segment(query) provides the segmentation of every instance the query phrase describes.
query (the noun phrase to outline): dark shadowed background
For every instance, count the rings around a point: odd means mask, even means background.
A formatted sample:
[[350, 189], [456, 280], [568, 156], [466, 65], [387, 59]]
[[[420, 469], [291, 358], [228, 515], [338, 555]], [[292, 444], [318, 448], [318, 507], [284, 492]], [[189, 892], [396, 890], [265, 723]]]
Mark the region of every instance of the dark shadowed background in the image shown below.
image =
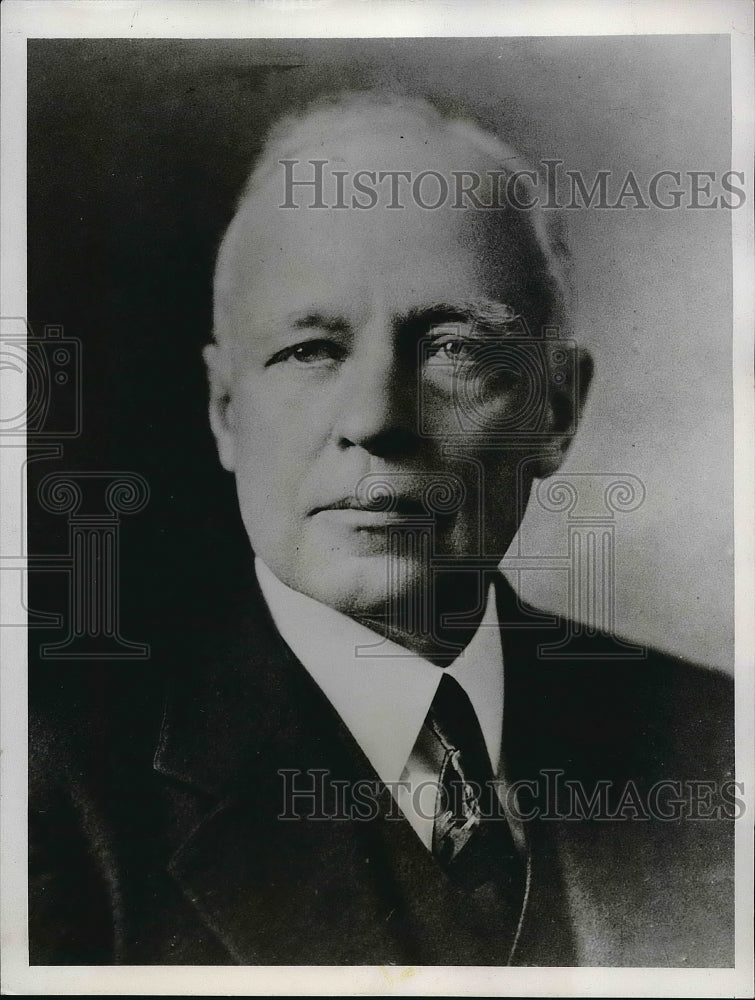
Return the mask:
[[[62, 459], [30, 462], [30, 552], [65, 551], [66, 518], [41, 513], [33, 490], [43, 475], [60, 469], [137, 471], [150, 485], [149, 505], [121, 524], [122, 631], [126, 638], [155, 643], [189, 616], [212, 615], [229, 582], [248, 565], [249, 553], [229, 476], [220, 470], [206, 423], [201, 347], [210, 335], [212, 269], [216, 247], [268, 125], [281, 112], [321, 92], [374, 85], [399, 88], [467, 106], [532, 161], [556, 157], [591, 181], [599, 170], [611, 170], [616, 186], [630, 169], [645, 184], [659, 169], [725, 172], [730, 166], [729, 42], [726, 36], [637, 36], [608, 38], [309, 40], [34, 40], [28, 47], [28, 316], [35, 333], [54, 323], [82, 342], [83, 433], [66, 444]], [[633, 475], [643, 482], [647, 498], [636, 511], [616, 515], [615, 617], [618, 634], [729, 670], [733, 662], [732, 396], [731, 387], [731, 213], [726, 210], [591, 210], [568, 213], [579, 300], [573, 328], [597, 360], [594, 389], [565, 471]], [[566, 553], [565, 517], [532, 506], [522, 529], [528, 553]], [[557, 610], [567, 608], [564, 571], [532, 570], [518, 581], [529, 601]], [[31, 581], [30, 604], [35, 609], [60, 611], [66, 599], [58, 574], [38, 574]]]

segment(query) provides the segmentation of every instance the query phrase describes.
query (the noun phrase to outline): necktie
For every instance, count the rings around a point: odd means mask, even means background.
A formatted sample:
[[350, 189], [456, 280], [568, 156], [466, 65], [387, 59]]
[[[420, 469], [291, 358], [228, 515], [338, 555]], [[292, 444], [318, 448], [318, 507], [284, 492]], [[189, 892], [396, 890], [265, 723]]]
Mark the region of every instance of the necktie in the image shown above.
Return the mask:
[[450, 878], [465, 888], [473, 890], [489, 882], [505, 894], [515, 908], [524, 893], [525, 867], [519, 855], [495, 789], [489, 757], [477, 716], [465, 691], [453, 677], [444, 673], [426, 720], [426, 725], [435, 738], [441, 760], [433, 834], [433, 853]]

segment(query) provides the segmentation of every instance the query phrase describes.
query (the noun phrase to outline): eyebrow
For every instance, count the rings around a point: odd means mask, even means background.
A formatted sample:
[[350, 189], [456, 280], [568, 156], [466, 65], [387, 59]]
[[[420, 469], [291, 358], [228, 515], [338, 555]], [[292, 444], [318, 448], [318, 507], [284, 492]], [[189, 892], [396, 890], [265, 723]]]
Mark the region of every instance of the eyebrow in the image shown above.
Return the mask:
[[507, 333], [526, 332], [526, 325], [521, 315], [510, 305], [493, 300], [480, 300], [453, 303], [447, 302], [437, 302], [418, 310], [413, 310], [405, 316], [404, 325], [426, 328], [436, 324], [458, 321], [470, 323], [473, 327], [481, 332]]
[[292, 319], [291, 326], [295, 329], [301, 329], [316, 328], [332, 332], [341, 333], [345, 332], [349, 329], [350, 325], [346, 319], [336, 315], [331, 316], [321, 313], [313, 312], [302, 315], [298, 315]]
[[[483, 299], [474, 301], [469, 300], [455, 303], [442, 301], [408, 311], [395, 325], [399, 328], [408, 329], [420, 333], [434, 325], [452, 322], [468, 322], [478, 331], [500, 334], [507, 333], [527, 333], [526, 324], [522, 316], [511, 305], [494, 300]], [[351, 329], [351, 323], [341, 315], [312, 312], [292, 316], [289, 321], [291, 328], [298, 330], [315, 328], [332, 333], [345, 333]]]

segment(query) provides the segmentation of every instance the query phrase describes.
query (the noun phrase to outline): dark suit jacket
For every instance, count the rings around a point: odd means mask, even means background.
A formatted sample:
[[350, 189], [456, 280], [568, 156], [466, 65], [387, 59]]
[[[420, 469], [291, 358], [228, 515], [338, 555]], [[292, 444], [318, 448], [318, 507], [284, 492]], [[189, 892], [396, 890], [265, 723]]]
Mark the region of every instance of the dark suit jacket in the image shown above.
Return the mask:
[[[172, 644], [170, 669], [116, 662], [37, 668], [33, 676], [30, 756], [30, 957], [32, 964], [505, 964], [508, 947], [500, 940], [494, 900], [472, 897], [448, 880], [403, 817], [392, 818], [383, 806], [372, 820], [277, 819], [284, 808], [281, 768], [305, 772], [323, 768], [336, 781], [378, 777], [332, 707], [277, 633], [254, 582], [223, 625], [197, 622]], [[615, 639], [599, 634], [549, 650], [566, 633], [567, 623], [521, 607], [503, 579], [498, 587], [505, 665], [504, 755], [507, 780], [539, 781], [523, 790], [523, 805], [539, 807], [540, 815], [524, 823], [531, 883], [513, 964], [531, 965], [726, 966], [733, 964], [733, 790], [720, 785], [732, 776], [733, 691], [725, 677], [657, 653], [630, 660]], [[587, 798], [607, 781], [612, 820], [599, 807], [591, 818], [568, 818], [568, 797], [554, 804], [545, 781], [577, 781]], [[678, 792], [698, 818], [643, 816], [649, 805], [673, 817]], [[665, 785], [653, 805], [651, 789], [660, 779], [688, 784]], [[690, 781], [717, 783], [713, 796]], [[718, 808], [719, 819], [699, 817]]]

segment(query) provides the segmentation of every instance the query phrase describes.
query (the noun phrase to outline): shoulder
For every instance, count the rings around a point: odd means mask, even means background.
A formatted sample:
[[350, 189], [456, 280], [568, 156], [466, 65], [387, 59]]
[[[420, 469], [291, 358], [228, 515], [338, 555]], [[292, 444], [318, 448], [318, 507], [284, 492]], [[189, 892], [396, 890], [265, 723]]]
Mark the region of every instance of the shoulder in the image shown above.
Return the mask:
[[551, 759], [571, 759], [583, 769], [613, 770], [628, 775], [723, 780], [732, 776], [734, 749], [734, 686], [731, 678], [723, 673], [652, 648], [634, 646], [605, 631], [590, 631], [564, 618], [549, 616], [519, 602], [509, 630], [502, 621], [506, 685], [509, 701], [506, 724], [516, 740], [527, 740], [526, 726], [534, 727], [542, 754]]
[[105, 785], [126, 778], [126, 771], [140, 772], [144, 764], [150, 764], [161, 721], [164, 698], [162, 674], [153, 662], [141, 663], [95, 661], [89, 664], [71, 663], [39, 664], [29, 671], [29, 786], [32, 806], [37, 793], [45, 794], [53, 787], [74, 787], [92, 783]]

